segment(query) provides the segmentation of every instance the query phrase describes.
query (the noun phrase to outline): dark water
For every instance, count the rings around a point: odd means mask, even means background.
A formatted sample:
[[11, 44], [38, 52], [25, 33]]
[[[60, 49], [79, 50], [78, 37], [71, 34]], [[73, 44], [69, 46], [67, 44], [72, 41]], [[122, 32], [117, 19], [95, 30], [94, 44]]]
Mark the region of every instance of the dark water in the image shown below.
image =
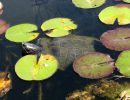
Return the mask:
[[[98, 8], [94, 9], [86, 10], [77, 8], [72, 4], [71, 0], [1, 0], [5, 6], [3, 15], [1, 16], [0, 17], [8, 22], [12, 25], [23, 23], [34, 23], [38, 25], [39, 27], [42, 23], [42, 22], [48, 19], [56, 17], [66, 17], [72, 19], [79, 26], [77, 30], [72, 33], [74, 34], [78, 34], [86, 36], [94, 36], [99, 38], [102, 33], [110, 29], [113, 29], [119, 27], [117, 24], [113, 25], [106, 25], [100, 22], [98, 18], [98, 15], [101, 10], [106, 7], [112, 5], [116, 5], [114, 4], [120, 3], [113, 0], [107, 0], [107, 2], [102, 6]], [[38, 82], [34, 82], [35, 84], [34, 88], [30, 94], [28, 95], [23, 95], [22, 92], [31, 85], [32, 82], [27, 82], [22, 80], [17, 77], [14, 71], [14, 66], [16, 62], [22, 55], [21, 44], [15, 43], [13, 43], [5, 39], [0, 39], [0, 64], [1, 70], [4, 70], [4, 66], [9, 66], [9, 70], [12, 74], [13, 86], [12, 90], [9, 92], [8, 96], [8, 100], [37, 100], [38, 93], [37, 92], [37, 86]], [[72, 66], [71, 66], [64, 72], [58, 71], [56, 74], [49, 79], [42, 81], [43, 87], [43, 100], [64, 100], [66, 95], [74, 90], [78, 89], [82, 89], [87, 83], [95, 82], [97, 80], [91, 80], [80, 78], [77, 74], [73, 72]], [[110, 53], [112, 57], [113, 57], [117, 55], [114, 51], [112, 54], [111, 51], [106, 49], [99, 44], [96, 44], [95, 47], [96, 50], [101, 52]], [[130, 25], [126, 25], [128, 26], [121, 26], [124, 27], [130, 27]]]

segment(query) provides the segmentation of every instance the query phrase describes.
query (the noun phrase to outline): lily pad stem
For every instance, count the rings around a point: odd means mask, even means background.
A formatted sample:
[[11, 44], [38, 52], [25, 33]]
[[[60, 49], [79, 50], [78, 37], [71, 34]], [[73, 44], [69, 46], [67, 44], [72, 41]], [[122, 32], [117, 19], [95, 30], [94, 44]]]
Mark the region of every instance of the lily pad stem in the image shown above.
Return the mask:
[[40, 81], [38, 84], [38, 100], [44, 100], [42, 98], [43, 94], [42, 89], [42, 83]]

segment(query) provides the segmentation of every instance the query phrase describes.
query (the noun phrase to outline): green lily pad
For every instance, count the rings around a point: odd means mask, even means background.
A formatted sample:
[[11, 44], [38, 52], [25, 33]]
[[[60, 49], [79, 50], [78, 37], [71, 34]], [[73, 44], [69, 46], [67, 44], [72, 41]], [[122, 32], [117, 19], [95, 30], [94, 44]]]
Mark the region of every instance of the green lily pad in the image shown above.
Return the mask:
[[105, 0], [72, 0], [73, 4], [77, 7], [87, 9], [94, 8], [98, 7], [102, 5], [107, 1]]
[[116, 19], [117, 19], [119, 25], [123, 25], [130, 24], [130, 5], [128, 4], [117, 4], [119, 5], [111, 6], [110, 6], [104, 9], [99, 13], [99, 17], [100, 21], [106, 24], [107, 24], [111, 25], [115, 23]]
[[113, 74], [114, 68], [115, 70], [113, 59], [108, 55], [97, 52], [92, 52], [94, 53], [89, 53], [80, 57], [74, 61], [73, 65], [74, 71], [80, 75], [81, 77], [85, 78], [96, 79], [105, 77], [111, 74], [112, 72]]
[[130, 50], [126, 50], [128, 51], [123, 51], [119, 56], [115, 64], [116, 66], [119, 70], [119, 72], [125, 76], [126, 76], [130, 77]]
[[[47, 33], [46, 34], [47, 36], [52, 37], [60, 37], [65, 36], [71, 33], [69, 31], [77, 28], [77, 25], [73, 23], [70, 19], [66, 18], [54, 18], [49, 20], [48, 20], [44, 22], [41, 26], [41, 29]], [[47, 32], [45, 31], [49, 31]]]
[[121, 0], [127, 3], [130, 3], [130, 0]]
[[39, 61], [38, 62], [37, 64], [36, 61], [36, 55], [28, 55], [23, 57], [16, 63], [15, 67], [15, 71], [16, 73], [21, 79], [29, 81], [34, 80], [42, 80], [46, 79], [50, 77], [57, 71], [58, 67], [58, 63], [57, 59], [53, 56], [49, 54], [43, 55], [43, 53], [40, 57]]
[[36, 31], [38, 29], [36, 25], [27, 23], [23, 23], [25, 24], [19, 24], [11, 27], [7, 30], [5, 35], [6, 39], [7, 39], [14, 42], [27, 42], [32, 40], [38, 37], [39, 33], [33, 31]]

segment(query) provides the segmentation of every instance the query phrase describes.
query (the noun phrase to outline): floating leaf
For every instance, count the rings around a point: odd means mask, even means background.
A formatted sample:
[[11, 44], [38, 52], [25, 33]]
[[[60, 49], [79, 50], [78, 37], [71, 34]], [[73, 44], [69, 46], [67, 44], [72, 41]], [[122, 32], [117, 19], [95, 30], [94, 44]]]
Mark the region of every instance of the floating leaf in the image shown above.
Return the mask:
[[121, 0], [127, 3], [130, 3], [130, 0]]
[[85, 78], [96, 79], [105, 77], [112, 73], [113, 73], [115, 66], [114, 68], [113, 59], [108, 55], [96, 52], [92, 52], [94, 53], [89, 53], [85, 55], [82, 56], [74, 61], [73, 67], [75, 72], [79, 74], [80, 76]]
[[7, 39], [14, 42], [27, 42], [32, 40], [38, 37], [39, 33], [33, 31], [36, 31], [38, 29], [36, 25], [27, 23], [23, 23], [25, 24], [20, 24], [10, 27], [7, 31], [5, 35], [6, 39]]
[[32, 80], [43, 80], [48, 78], [52, 76], [56, 71], [58, 67], [58, 63], [57, 59], [53, 56], [48, 54], [44, 55], [42, 54], [40, 57], [40, 58], [37, 64], [36, 63], [36, 55], [28, 55], [23, 57], [16, 63], [15, 67], [15, 71], [16, 73], [21, 79], [29, 81]]
[[107, 0], [72, 0], [73, 4], [77, 7], [86, 9], [99, 7], [99, 6], [103, 5], [106, 1]]
[[100, 39], [103, 45], [107, 48], [112, 49], [110, 50], [121, 51], [130, 49], [130, 44], [129, 46], [130, 42], [130, 28], [117, 28], [117, 29], [106, 31], [108, 32], [103, 33]]
[[115, 64], [116, 66], [119, 70], [119, 72], [125, 76], [126, 76], [130, 77], [130, 50], [126, 51], [123, 51], [119, 56]]
[[99, 15], [99, 19], [102, 20], [100, 21], [106, 24], [114, 24], [117, 18], [117, 20], [119, 25], [123, 25], [130, 24], [130, 5], [128, 4], [117, 4], [119, 5], [111, 6], [110, 6], [102, 10]]
[[71, 33], [69, 31], [77, 28], [77, 25], [73, 23], [70, 19], [66, 18], [55, 18], [48, 20], [43, 23], [41, 27], [42, 30], [45, 31], [50, 31], [46, 33], [47, 36], [52, 37], [60, 37], [65, 36]]
[[5, 21], [1, 19], [0, 20], [0, 35], [6, 32], [6, 31], [9, 27], [9, 24]]

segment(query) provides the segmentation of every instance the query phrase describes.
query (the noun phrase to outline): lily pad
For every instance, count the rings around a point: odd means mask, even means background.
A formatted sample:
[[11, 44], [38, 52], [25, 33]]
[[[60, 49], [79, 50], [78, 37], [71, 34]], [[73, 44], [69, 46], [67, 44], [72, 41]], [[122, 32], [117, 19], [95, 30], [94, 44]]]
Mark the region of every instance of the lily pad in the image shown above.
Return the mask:
[[73, 4], [77, 7], [87, 9], [94, 8], [98, 7], [102, 5], [107, 1], [105, 0], [72, 0]]
[[9, 27], [9, 24], [5, 21], [1, 19], [0, 20], [0, 35], [6, 32], [6, 31]]
[[119, 25], [123, 25], [130, 24], [130, 5], [128, 4], [117, 4], [119, 5], [111, 6], [110, 6], [104, 9], [99, 13], [99, 17], [100, 21], [106, 24], [110, 24], [110, 25], [114, 24], [117, 19]]
[[25, 24], [19, 24], [11, 27], [7, 30], [5, 35], [6, 39], [7, 39], [14, 42], [27, 42], [32, 40], [38, 37], [39, 33], [33, 31], [36, 31], [38, 29], [36, 25], [27, 23], [23, 23]]
[[101, 37], [100, 38], [101, 41], [103, 45], [107, 48], [112, 49], [110, 50], [120, 51], [129, 50], [130, 48], [130, 44], [129, 46], [130, 42], [130, 28], [117, 28], [117, 29], [106, 31], [108, 32], [103, 33]]
[[[66, 18], [54, 18], [49, 20], [48, 20], [44, 22], [41, 26], [41, 28], [44, 32], [45, 30], [46, 35], [50, 37], [60, 37], [65, 36], [70, 34], [70, 32], [69, 31], [77, 28], [77, 25], [73, 23], [70, 19]], [[47, 31], [49, 32], [46, 32]]]
[[125, 76], [126, 76], [130, 77], [130, 50], [126, 50], [128, 51], [123, 51], [119, 56], [115, 64], [115, 65], [119, 70], [119, 72]]
[[89, 53], [80, 57], [74, 61], [73, 65], [74, 71], [80, 75], [81, 77], [85, 78], [96, 79], [105, 77], [111, 74], [112, 73], [113, 73], [115, 66], [114, 68], [114, 63], [112, 58], [108, 55], [97, 52], [92, 52], [94, 53]]
[[130, 3], [130, 0], [121, 0], [127, 3]]
[[36, 61], [36, 55], [28, 55], [23, 57], [16, 63], [15, 67], [15, 71], [16, 73], [21, 79], [29, 81], [34, 80], [42, 80], [46, 79], [50, 77], [56, 72], [58, 67], [58, 63], [57, 59], [53, 56], [49, 54], [44, 54], [46, 55], [41, 54], [40, 58], [37, 64]]

